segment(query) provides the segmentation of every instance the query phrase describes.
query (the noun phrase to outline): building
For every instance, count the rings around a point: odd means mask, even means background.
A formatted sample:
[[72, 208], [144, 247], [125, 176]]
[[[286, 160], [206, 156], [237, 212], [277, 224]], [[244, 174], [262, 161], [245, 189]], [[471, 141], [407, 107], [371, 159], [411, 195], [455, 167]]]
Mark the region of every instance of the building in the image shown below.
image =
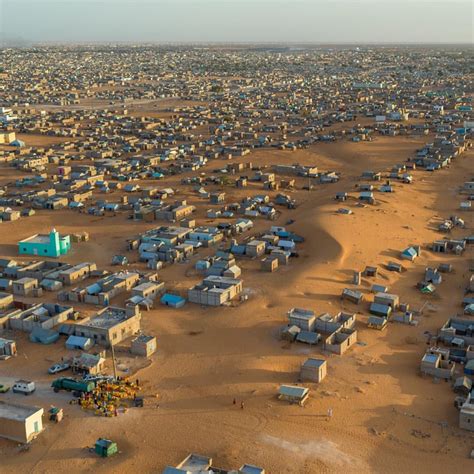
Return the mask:
[[132, 289], [131, 296], [138, 296], [142, 298], [147, 298], [153, 301], [159, 296], [163, 294], [165, 290], [165, 286], [164, 282], [147, 281], [142, 283], [141, 283]]
[[233, 299], [241, 293], [243, 288], [243, 280], [220, 276], [214, 276], [212, 275], [204, 279], [202, 283], [195, 286], [188, 290], [188, 298], [190, 302], [204, 305], [217, 306], [221, 305]]
[[304, 387], [288, 385], [281, 385], [278, 392], [278, 398], [281, 400], [285, 400], [291, 403], [296, 403], [303, 407], [309, 396], [309, 389]]
[[131, 352], [132, 354], [144, 357], [149, 357], [156, 352], [157, 345], [156, 341], [156, 337], [142, 334], [132, 340], [131, 347]]
[[459, 418], [459, 427], [466, 430], [470, 431], [474, 431], [474, 395], [469, 394], [466, 400], [460, 409]]
[[1, 338], [0, 339], [0, 360], [10, 358], [8, 357], [15, 356], [17, 353], [16, 345], [15, 341], [7, 339]]
[[400, 304], [398, 295], [381, 292], [379, 292], [375, 294], [374, 299], [374, 303], [391, 307], [393, 309], [391, 310], [396, 310]]
[[265, 474], [265, 469], [249, 464], [244, 464], [237, 470], [233, 470], [223, 469], [213, 466], [213, 459], [210, 457], [192, 453], [175, 466], [177, 467], [167, 466], [162, 472], [162, 474], [205, 474], [216, 473], [254, 474]]
[[323, 359], [309, 358], [301, 365], [300, 376], [300, 381], [309, 381], [319, 383], [326, 377], [327, 371], [327, 362]]
[[98, 270], [97, 269], [96, 263], [84, 262], [71, 267], [66, 269], [59, 272], [58, 279], [65, 285], [72, 285], [80, 281], [89, 277], [92, 271]]
[[278, 268], [279, 261], [277, 257], [276, 256], [272, 256], [270, 257], [264, 258], [261, 262], [261, 267], [263, 271], [272, 272], [276, 271]]
[[4, 401], [0, 401], [0, 437], [6, 438], [21, 443], [27, 443], [31, 441], [43, 430], [42, 417], [44, 412], [43, 408], [10, 403]]
[[96, 315], [89, 318], [74, 326], [74, 335], [94, 340], [97, 344], [108, 347], [112, 344], [115, 345], [139, 332], [141, 321], [141, 315], [138, 306], [130, 306], [125, 309], [114, 307], [107, 307], [98, 312]]
[[180, 296], [168, 293], [166, 293], [161, 297], [160, 302], [161, 304], [175, 308], [179, 308], [185, 305], [186, 300]]
[[98, 305], [108, 306], [113, 298], [125, 292], [129, 291], [137, 284], [140, 279], [140, 275], [134, 271], [130, 272], [126, 271], [108, 275], [85, 288], [74, 288], [63, 295], [64, 299], [75, 302], [81, 302]]
[[436, 347], [428, 350], [423, 357], [420, 366], [420, 370], [422, 374], [430, 375], [436, 378], [449, 380], [453, 378], [455, 369], [455, 363], [449, 359], [450, 351], [447, 349], [436, 348]]
[[71, 366], [74, 373], [78, 373], [96, 375], [101, 373], [105, 369], [105, 365], [106, 359], [99, 354], [90, 354], [84, 353], [79, 356], [73, 358]]
[[67, 254], [71, 247], [70, 236], [61, 236], [54, 228], [48, 235], [44, 234], [38, 234], [23, 240], [18, 243], [18, 250], [20, 255], [31, 255], [35, 256], [58, 257]]
[[293, 308], [288, 311], [289, 325], [298, 327], [302, 330], [312, 332], [315, 326], [316, 317], [314, 311], [297, 308]]
[[19, 330], [27, 332], [32, 332], [34, 328], [49, 330], [62, 323], [74, 318], [74, 309], [69, 306], [64, 306], [53, 303], [44, 303], [40, 304], [34, 304], [23, 310], [22, 309], [18, 309], [10, 313], [8, 317], [8, 325], [13, 330]]
[[34, 290], [38, 289], [38, 280], [34, 278], [25, 277], [13, 282], [12, 286], [13, 290], [13, 294], [21, 296], [28, 296], [33, 293]]

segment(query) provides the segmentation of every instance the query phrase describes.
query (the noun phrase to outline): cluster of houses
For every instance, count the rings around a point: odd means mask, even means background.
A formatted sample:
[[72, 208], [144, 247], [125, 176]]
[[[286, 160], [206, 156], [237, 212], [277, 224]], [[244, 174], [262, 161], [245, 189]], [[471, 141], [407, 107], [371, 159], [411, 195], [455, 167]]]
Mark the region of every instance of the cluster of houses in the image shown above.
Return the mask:
[[[48, 234], [35, 234], [18, 242], [18, 255], [35, 257], [33, 262], [0, 261], [0, 361], [17, 355], [16, 332], [25, 332], [33, 343], [51, 344], [63, 338], [74, 374], [98, 374], [104, 370], [107, 349], [125, 345], [132, 354], [149, 358], [156, 350], [156, 337], [142, 333], [142, 310], [151, 310], [157, 302], [177, 309], [187, 302], [216, 307], [245, 300], [240, 264], [246, 258], [259, 260], [261, 271], [274, 272], [298, 255], [297, 246], [304, 238], [282, 226], [273, 226], [257, 235], [249, 235], [258, 219], [275, 220], [283, 210], [299, 206], [294, 191], [337, 182], [342, 178], [336, 171], [287, 161], [279, 156], [320, 143], [340, 141], [365, 142], [380, 136], [435, 136], [403, 164], [396, 163], [387, 171], [364, 170], [355, 189], [335, 192], [335, 201], [365, 207], [413, 182], [416, 168], [431, 172], [449, 167], [469, 147], [474, 128], [471, 98], [462, 83], [468, 76], [464, 54], [440, 54], [433, 50], [384, 50], [382, 63], [377, 48], [359, 48], [287, 50], [258, 48], [240, 50], [189, 48], [122, 48], [119, 55], [114, 48], [102, 47], [98, 56], [91, 47], [86, 67], [74, 48], [37, 47], [34, 51], [9, 49], [2, 51], [0, 126], [0, 166], [21, 175], [0, 188], [0, 221], [2, 229], [19, 219], [45, 213], [76, 213], [83, 216], [128, 215], [132, 225], [156, 222], [152, 228], [127, 241], [128, 251], [136, 251], [148, 270], [100, 271], [94, 262], [66, 263], [56, 260], [69, 253], [74, 243], [87, 239], [87, 234], [64, 236], [54, 229]], [[474, 431], [474, 325], [468, 318], [474, 314], [474, 280], [471, 275], [462, 303], [464, 316], [449, 318], [421, 361], [421, 373], [441, 379], [453, 380], [461, 427]], [[280, 337], [295, 343], [316, 346], [329, 353], [342, 355], [357, 343], [356, 313], [342, 311], [334, 315], [293, 307]], [[362, 272], [355, 272], [352, 286], [342, 290], [342, 301], [367, 306], [367, 328], [384, 330], [390, 321], [416, 325], [410, 305], [376, 280], [366, 292], [360, 291]], [[0, 425], [13, 427], [18, 442], [29, 442], [42, 431], [43, 408], [0, 403]], [[182, 295], [168, 292], [156, 273], [162, 266], [189, 261], [198, 251], [210, 256], [200, 257], [193, 266], [203, 279]], [[264, 474], [264, 469], [244, 463], [236, 472], [213, 467], [212, 458], [191, 454], [175, 467], [166, 467], [165, 473], [214, 472]], [[474, 197], [474, 183], [469, 176], [461, 189], [460, 213], [442, 221], [438, 229], [446, 234], [464, 226]], [[426, 268], [418, 287], [424, 295], [433, 294], [453, 268], [446, 263]], [[311, 357], [301, 363], [298, 381], [320, 383], [327, 375], [327, 360]], [[446, 238], [431, 243], [432, 252], [463, 255], [474, 237]], [[296, 385], [280, 385], [277, 398], [303, 406], [309, 398], [310, 388]], [[420, 256], [421, 247], [413, 244], [400, 252], [399, 261], [388, 261], [386, 270], [400, 272]], [[179, 103], [158, 114], [137, 113], [138, 103], [155, 107], [158, 100], [170, 98]], [[258, 162], [257, 153], [273, 149], [277, 163]], [[79, 318], [82, 305], [101, 306], [91, 316]], [[421, 66], [415, 69], [386, 67], [401, 60]], [[366, 279], [378, 277], [378, 267], [367, 266], [363, 274]], [[124, 267], [128, 257], [115, 254], [111, 264]], [[180, 186], [160, 185], [179, 175]], [[205, 206], [206, 223], [197, 221], [201, 205]], [[57, 304], [31, 299], [56, 296]], [[123, 308], [113, 305], [118, 296], [124, 300]], [[339, 208], [340, 214], [352, 214], [351, 208]], [[438, 74], [426, 72], [436, 62]], [[41, 146], [29, 145], [40, 136]], [[455, 378], [459, 366], [464, 374]]]

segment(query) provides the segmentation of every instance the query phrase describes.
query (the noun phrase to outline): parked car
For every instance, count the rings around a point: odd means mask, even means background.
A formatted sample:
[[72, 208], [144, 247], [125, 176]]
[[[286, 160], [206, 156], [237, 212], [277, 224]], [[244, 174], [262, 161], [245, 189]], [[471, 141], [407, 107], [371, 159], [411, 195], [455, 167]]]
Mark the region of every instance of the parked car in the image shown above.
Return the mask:
[[14, 383], [12, 390], [15, 393], [21, 393], [25, 395], [27, 395], [31, 394], [35, 391], [36, 387], [35, 388], [35, 383], [31, 381], [21, 380], [19, 380]]
[[70, 368], [70, 364], [68, 363], [59, 363], [61, 364], [56, 364], [52, 366], [48, 369], [48, 373], [50, 374], [54, 374], [68, 370]]
[[10, 386], [0, 384], [0, 393], [5, 393], [9, 391], [10, 387]]

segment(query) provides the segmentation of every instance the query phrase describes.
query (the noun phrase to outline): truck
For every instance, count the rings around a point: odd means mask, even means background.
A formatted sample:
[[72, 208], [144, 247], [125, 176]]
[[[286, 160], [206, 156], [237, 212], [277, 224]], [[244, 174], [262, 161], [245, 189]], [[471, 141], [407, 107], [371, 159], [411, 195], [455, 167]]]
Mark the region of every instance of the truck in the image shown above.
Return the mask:
[[16, 380], [12, 388], [13, 393], [20, 393], [26, 395], [32, 394], [35, 390], [36, 389], [35, 384], [34, 382], [25, 380]]
[[73, 391], [75, 396], [77, 396], [83, 393], [89, 393], [93, 391], [95, 387], [94, 382], [90, 381], [77, 380], [70, 378], [64, 377], [60, 377], [52, 382], [52, 387], [55, 392], [59, 392], [60, 390]]

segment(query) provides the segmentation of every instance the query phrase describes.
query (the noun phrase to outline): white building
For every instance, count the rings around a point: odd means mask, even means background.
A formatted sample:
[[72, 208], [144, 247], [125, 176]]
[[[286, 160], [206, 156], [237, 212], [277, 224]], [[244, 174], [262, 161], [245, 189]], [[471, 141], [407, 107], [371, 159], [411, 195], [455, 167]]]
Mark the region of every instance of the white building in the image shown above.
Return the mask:
[[0, 401], [0, 437], [23, 443], [29, 442], [37, 436], [43, 429], [42, 418], [44, 410], [39, 407], [16, 404]]

